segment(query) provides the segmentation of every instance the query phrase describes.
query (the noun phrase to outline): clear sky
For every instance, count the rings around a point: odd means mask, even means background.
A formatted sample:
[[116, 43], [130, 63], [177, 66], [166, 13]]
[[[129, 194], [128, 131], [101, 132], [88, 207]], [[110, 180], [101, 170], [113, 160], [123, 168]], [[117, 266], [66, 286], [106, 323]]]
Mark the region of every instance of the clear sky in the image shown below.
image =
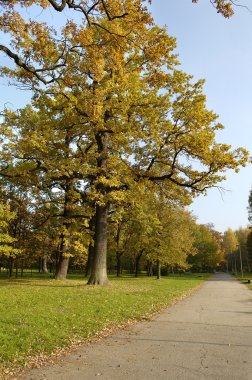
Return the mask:
[[[208, 107], [220, 115], [219, 121], [225, 125], [225, 130], [218, 135], [218, 141], [230, 144], [234, 147], [242, 146], [246, 148], [252, 153], [252, 14], [243, 8], [237, 6], [235, 15], [229, 20], [225, 19], [214, 10], [209, 0], [199, 0], [199, 4], [192, 4], [191, 0], [153, 0], [150, 8], [158, 24], [167, 26], [169, 34], [177, 38], [177, 51], [179, 55], [183, 70], [194, 75], [196, 79], [206, 78], [205, 92], [207, 96]], [[235, 230], [241, 226], [245, 227], [248, 223], [247, 216], [247, 207], [249, 191], [252, 187], [252, 166], [248, 165], [237, 174], [227, 172], [227, 180], [219, 185], [227, 190], [222, 194], [216, 189], [209, 190], [207, 197], [199, 196], [190, 208], [197, 217], [199, 223], [213, 223], [218, 231], [223, 231], [230, 227]], [[29, 97], [25, 93], [12, 87], [8, 87], [3, 79], [0, 79], [0, 110], [7, 101], [12, 108], [18, 108], [27, 103]], [[242, 0], [236, 2], [246, 5], [252, 9], [252, 0]], [[10, 62], [4, 56], [0, 54], [0, 65]]]
[[[202, 78], [206, 79], [205, 91], [208, 107], [219, 114], [219, 121], [226, 127], [218, 136], [218, 141], [230, 144], [234, 147], [243, 146], [252, 153], [252, 14], [240, 6], [235, 9], [236, 13], [231, 19], [227, 20], [215, 11], [209, 0], [199, 0], [199, 4], [192, 4], [191, 0], [153, 0], [151, 10], [158, 24], [167, 26], [169, 34], [177, 38], [177, 50], [183, 70], [194, 75], [196, 79]], [[199, 196], [190, 208], [197, 217], [199, 223], [214, 223], [216, 230], [223, 231], [230, 227], [237, 230], [240, 226], [244, 227], [248, 224], [247, 215], [247, 208], [249, 191], [252, 187], [252, 167], [250, 163], [246, 168], [242, 168], [238, 174], [227, 172], [227, 180], [219, 185], [228, 190], [221, 194], [217, 189], [210, 190], [207, 196]], [[239, 0], [238, 4], [246, 5], [252, 9], [252, 0]]]

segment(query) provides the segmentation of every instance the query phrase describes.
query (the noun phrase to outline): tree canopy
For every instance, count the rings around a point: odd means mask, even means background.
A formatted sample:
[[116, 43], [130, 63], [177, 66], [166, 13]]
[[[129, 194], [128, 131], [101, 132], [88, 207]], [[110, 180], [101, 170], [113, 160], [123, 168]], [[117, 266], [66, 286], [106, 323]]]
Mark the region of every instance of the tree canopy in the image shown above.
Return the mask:
[[[176, 40], [168, 35], [166, 29], [155, 25], [144, 1], [137, 0], [89, 2], [32, 0], [23, 2], [14, 1], [2, 3], [1, 31], [9, 36], [9, 47], [0, 47], [15, 63], [15, 67], [3, 67], [1, 73], [22, 87], [33, 90], [32, 104], [17, 112], [4, 111], [5, 119], [1, 126], [2, 143], [0, 175], [13, 184], [25, 182], [33, 189], [55, 201], [61, 218], [61, 230], [59, 248], [59, 279], [66, 275], [73, 231], [78, 224], [76, 232], [80, 232], [80, 225], [74, 221], [76, 216], [86, 221], [81, 229], [90, 228], [92, 217], [95, 221], [92, 237], [95, 243], [89, 284], [107, 284], [106, 268], [108, 225], [111, 209], [123, 206], [127, 201], [128, 193], [139, 184], [154, 194], [176, 202], [190, 203], [193, 197], [216, 185], [225, 178], [224, 172], [228, 169], [239, 170], [239, 166], [247, 163], [247, 153], [242, 147], [233, 151], [229, 145], [217, 143], [215, 133], [224, 127], [217, 122], [217, 115], [206, 107], [206, 98], [203, 92], [204, 80], [195, 81], [180, 69], [178, 59], [174, 51]], [[66, 7], [79, 13], [80, 18], [70, 17], [58, 31], [47, 23], [25, 18], [22, 8], [32, 6], [51, 7], [60, 12]], [[143, 245], [149, 244], [147, 218], [145, 222], [145, 236], [141, 234]], [[144, 224], [142, 220], [138, 225], [141, 230]], [[59, 189], [58, 198], [55, 189]], [[172, 250], [177, 253], [175, 245]]]

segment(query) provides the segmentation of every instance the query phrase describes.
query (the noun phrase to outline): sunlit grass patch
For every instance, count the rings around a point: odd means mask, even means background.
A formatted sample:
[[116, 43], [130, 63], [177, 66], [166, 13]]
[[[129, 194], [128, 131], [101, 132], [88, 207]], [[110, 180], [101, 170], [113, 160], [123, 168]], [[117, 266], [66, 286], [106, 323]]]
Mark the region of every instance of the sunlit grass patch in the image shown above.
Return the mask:
[[244, 284], [248, 286], [248, 289], [249, 287], [252, 291], [252, 273], [247, 272], [247, 273], [245, 272], [242, 277], [241, 273], [238, 273], [235, 277]]
[[137, 278], [110, 278], [111, 286], [105, 287], [86, 286], [86, 281], [80, 277], [61, 282], [48, 278], [0, 279], [0, 367], [17, 365], [24, 365], [28, 356], [43, 353], [49, 354], [57, 348], [66, 346], [75, 340], [83, 340], [93, 337], [106, 328], [121, 325], [130, 320], [139, 320], [152, 314], [171, 304], [174, 300], [201, 284], [204, 278], [193, 274], [182, 276], [174, 276], [164, 277], [159, 281], [154, 278], [141, 277]]

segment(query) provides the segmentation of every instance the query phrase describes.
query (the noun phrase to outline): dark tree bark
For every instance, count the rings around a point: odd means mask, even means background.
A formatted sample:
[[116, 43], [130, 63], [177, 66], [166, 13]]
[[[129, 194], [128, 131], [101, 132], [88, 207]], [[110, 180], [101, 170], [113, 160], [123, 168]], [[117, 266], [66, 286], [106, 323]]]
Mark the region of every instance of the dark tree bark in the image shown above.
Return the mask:
[[11, 278], [13, 275], [13, 260], [14, 262], [13, 257], [9, 257], [9, 264], [8, 262], [9, 266], [9, 277]]
[[88, 249], [88, 257], [85, 270], [85, 275], [86, 277], [90, 277], [91, 273], [91, 271], [93, 264], [94, 252], [94, 248], [93, 243], [90, 243]]
[[246, 259], [248, 271], [250, 274], [251, 270], [248, 257], [247, 255]]
[[237, 266], [236, 253], [234, 253], [234, 265], [235, 273], [237, 276]]
[[[92, 241], [89, 245], [88, 252], [88, 257], [85, 270], [85, 276], [89, 278], [91, 274], [91, 270], [93, 265], [94, 253], [94, 246]], [[89, 223], [89, 229], [93, 235], [94, 231], [95, 233], [95, 214], [91, 219]]]
[[16, 259], [15, 262], [15, 278], [18, 278], [18, 259]]
[[161, 279], [161, 265], [160, 260], [157, 260], [157, 279]]
[[136, 256], [135, 261], [135, 277], [138, 277], [139, 273], [140, 266], [140, 262], [143, 252], [142, 252]]
[[96, 207], [96, 219], [95, 228], [94, 259], [90, 277], [88, 281], [88, 285], [108, 285], [107, 268], [107, 233], [108, 211], [108, 205], [103, 205], [101, 206], [97, 204]]
[[147, 266], [147, 270], [148, 276], [151, 276], [149, 277], [153, 276], [153, 263], [150, 261], [148, 261]]
[[122, 253], [119, 249], [120, 238], [121, 234], [121, 224], [119, 221], [117, 227], [116, 241], [117, 249], [116, 253], [117, 267], [117, 277], [121, 277], [120, 276], [122, 273], [122, 261], [121, 259], [123, 252]]
[[24, 260], [22, 257], [21, 262], [21, 277], [23, 277], [24, 267]]
[[120, 252], [116, 252], [117, 268], [117, 277], [120, 277], [122, 273], [122, 259], [121, 261], [122, 253]]
[[39, 256], [38, 265], [38, 272], [41, 273], [42, 267], [42, 262], [40, 257]]

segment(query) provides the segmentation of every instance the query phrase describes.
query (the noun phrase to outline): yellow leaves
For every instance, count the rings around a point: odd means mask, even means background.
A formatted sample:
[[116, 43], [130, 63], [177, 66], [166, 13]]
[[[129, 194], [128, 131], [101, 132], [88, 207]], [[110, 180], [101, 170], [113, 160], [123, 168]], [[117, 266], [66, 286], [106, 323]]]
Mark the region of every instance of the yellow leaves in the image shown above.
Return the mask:
[[73, 36], [73, 37], [78, 39], [80, 44], [84, 47], [88, 47], [88, 45], [91, 45], [93, 41], [94, 37], [94, 30], [91, 28], [87, 29], [81, 29], [79, 30], [77, 35]]
[[[106, 0], [106, 9], [100, 1], [90, 19], [90, 25], [79, 23], [72, 18], [63, 28], [59, 36], [45, 23], [39, 23], [35, 20], [25, 23], [20, 14], [11, 10], [4, 32], [10, 32], [11, 22], [16, 22], [18, 29], [13, 31], [14, 43], [18, 41], [24, 57], [28, 53], [32, 65], [47, 68], [45, 76], [57, 82], [46, 87], [54, 101], [50, 102], [49, 97], [43, 96], [36, 104], [39, 114], [27, 112], [28, 123], [23, 115], [18, 127], [25, 132], [17, 149], [21, 159], [32, 156], [46, 165], [46, 179], [53, 175], [58, 180], [63, 177], [68, 178], [72, 175], [80, 176], [87, 186], [91, 200], [100, 204], [108, 202], [124, 202], [126, 191], [122, 191], [144, 176], [146, 186], [151, 187], [149, 179], [154, 182], [160, 181], [158, 186], [178, 202], [189, 201], [190, 186], [193, 195], [221, 179], [221, 174], [228, 168], [236, 169], [247, 161], [247, 153], [243, 150], [231, 151], [230, 147], [215, 143], [215, 132], [223, 127], [216, 122], [217, 115], [206, 109], [206, 99], [203, 93], [203, 80], [192, 83], [192, 77], [176, 69], [177, 58], [173, 53], [176, 43], [175, 39], [169, 36], [165, 29], [154, 25], [151, 16], [141, 0], [126, 0], [122, 2]], [[18, 73], [11, 71], [7, 75], [16, 75], [24, 83], [30, 83], [32, 74], [21, 69]], [[11, 142], [10, 151], [15, 148], [15, 138], [10, 137]], [[107, 134], [106, 140], [97, 137]], [[55, 64], [57, 68], [51, 70], [51, 64]]]
[[[226, 18], [230, 18], [234, 13], [233, 6], [236, 5], [232, 2], [227, 0], [213, 0], [212, 3], [215, 7], [216, 8], [218, 13], [220, 13]], [[196, 3], [200, 0], [192, 0], [193, 3]]]
[[18, 249], [15, 249], [13, 245], [16, 239], [13, 238], [9, 233], [10, 226], [10, 222], [14, 219], [16, 215], [15, 213], [10, 211], [10, 208], [8, 204], [4, 204], [0, 203], [0, 254], [4, 255], [5, 256], [11, 256], [9, 255], [15, 256], [19, 254], [20, 253]]

